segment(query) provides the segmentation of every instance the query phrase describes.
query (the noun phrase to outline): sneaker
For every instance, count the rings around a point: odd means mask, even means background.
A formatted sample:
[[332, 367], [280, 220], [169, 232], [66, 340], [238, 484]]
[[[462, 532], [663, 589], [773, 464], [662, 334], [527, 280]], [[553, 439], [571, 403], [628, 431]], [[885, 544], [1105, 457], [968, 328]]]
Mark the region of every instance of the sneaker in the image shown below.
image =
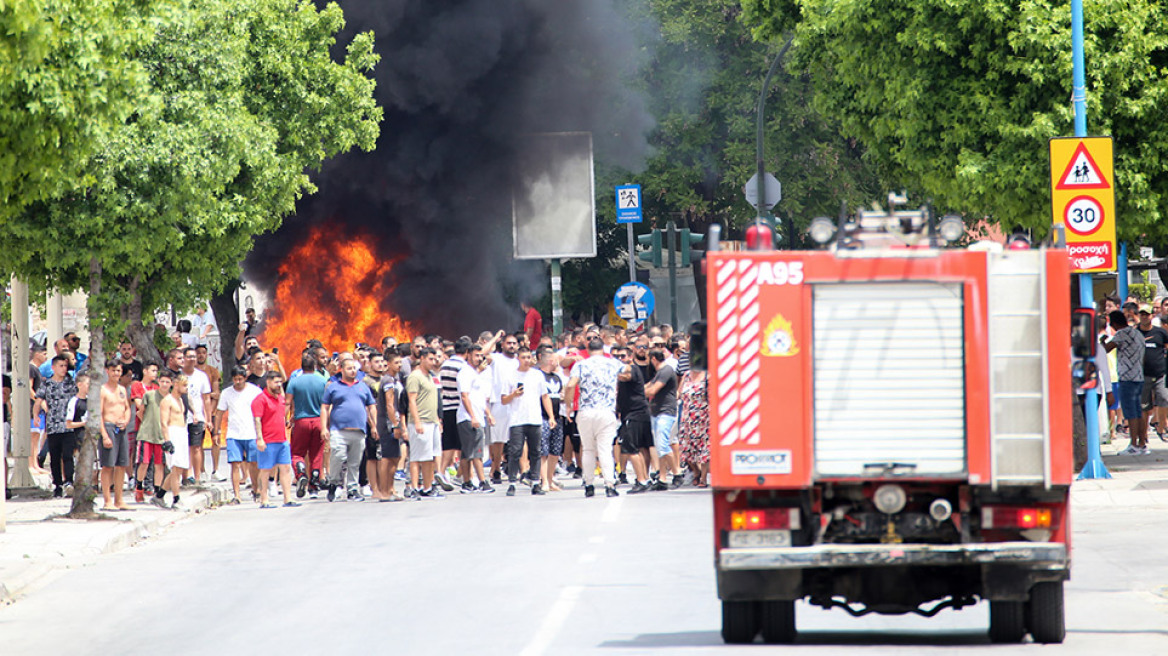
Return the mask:
[[594, 486], [590, 485], [585, 485], [584, 492], [585, 490], [585, 497], [593, 497], [595, 494], [595, 490]]
[[212, 477], [214, 481], [220, 482], [224, 482], [228, 479], [224, 475], [216, 471], [212, 473]]
[[433, 486], [428, 490], [422, 491], [418, 493], [419, 498], [432, 499], [444, 499], [445, 497], [437, 486]]
[[440, 486], [442, 490], [448, 492], [453, 491], [454, 487], [441, 475], [435, 475], [433, 486]]
[[650, 483], [649, 488], [655, 491], [666, 491], [670, 489], [669, 485], [659, 480]]
[[64, 494], [63, 486], [55, 486], [53, 492], [53, 498], [63, 498]]
[[578, 468], [574, 468], [573, 472], [572, 473], [572, 478], [579, 479], [583, 478], [582, 477], [582, 471]]
[[650, 491], [649, 485], [640, 482], [636, 482], [631, 488], [628, 492], [628, 494], [638, 494]]
[[1161, 441], [1168, 442], [1168, 432], [1164, 433], [1158, 433], [1158, 436]]
[[328, 486], [327, 495], [327, 500], [332, 503], [336, 497], [336, 485], [330, 483]]
[[626, 485], [628, 484], [628, 481], [627, 474], [623, 472], [619, 475], [618, 480], [619, 484]]
[[462, 484], [459, 491], [463, 494], [467, 494], [474, 493], [476, 489], [472, 482], [467, 481]]
[[145, 503], [144, 489], [135, 489], [135, 502], [140, 504]]
[[395, 480], [402, 481], [408, 481], [408, 476], [404, 470], [397, 470], [394, 475]]
[[70, 498], [73, 497], [74, 491], [74, 486], [70, 483], [65, 483], [63, 490], [65, 496]]
[[1117, 455], [1136, 455], [1140, 449], [1133, 444], [1129, 444], [1126, 448], [1118, 452]]
[[412, 488], [407, 486], [403, 493], [403, 497], [407, 499], [418, 499], [420, 496], [416, 490]]
[[525, 475], [520, 477], [520, 483], [526, 486], [533, 486], [533, 481], [527, 476]]
[[157, 496], [152, 496], [149, 500], [150, 503], [162, 509], [166, 509], [168, 507], [164, 499]]
[[511, 497], [515, 496], [516, 492], [516, 487], [514, 484], [510, 484], [506, 492], [506, 496]]
[[479, 485], [478, 490], [482, 493], [495, 493], [495, 488], [491, 486], [488, 482], [484, 481]]
[[680, 475], [674, 475], [672, 482], [672, 489], [678, 489], [682, 487], [684, 483], [684, 477]]
[[303, 473], [297, 478], [296, 493], [296, 497], [301, 499], [305, 497], [307, 493], [309, 483], [309, 479]]
[[200, 475], [199, 477], [199, 481], [202, 482], [206, 482], [210, 480], [210, 476], [207, 472], [203, 471]]
[[241, 503], [240, 499], [237, 497], [231, 499], [228, 503], [228, 505], [240, 505]]
[[366, 485], [360, 489], [361, 495], [368, 497], [373, 495], [372, 493], [371, 486]]
[[194, 477], [187, 477], [183, 482], [184, 485], [188, 486], [192, 486], [196, 485], [196, 481]]
[[292, 501], [288, 501], [283, 504], [283, 507], [287, 508], [290, 507], [301, 507], [302, 504], [298, 502]]
[[546, 495], [546, 493], [539, 484], [532, 485], [532, 495]]
[[606, 497], [619, 497], [619, 492], [613, 487], [606, 487]]
[[365, 497], [359, 489], [354, 488], [347, 492], [347, 499], [351, 501], [364, 501]]
[[494, 485], [501, 485], [502, 481], [501, 472], [492, 473], [490, 482]]
[[564, 477], [568, 476], [570, 472], [561, 464], [557, 464], [555, 470], [555, 476], [560, 477]]
[[1140, 447], [1136, 455], [1143, 456], [1148, 456], [1153, 454], [1149, 447], [1145, 445], [1146, 446]]

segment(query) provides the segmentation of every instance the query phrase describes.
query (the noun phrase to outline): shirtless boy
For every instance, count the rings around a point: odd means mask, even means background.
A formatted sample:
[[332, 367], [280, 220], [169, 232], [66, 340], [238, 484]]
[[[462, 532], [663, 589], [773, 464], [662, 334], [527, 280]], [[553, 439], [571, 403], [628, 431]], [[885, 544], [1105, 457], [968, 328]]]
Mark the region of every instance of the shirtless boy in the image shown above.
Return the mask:
[[[125, 389], [120, 383], [122, 366], [118, 360], [111, 359], [106, 365], [106, 381], [101, 390], [101, 442], [99, 453], [101, 466], [100, 479], [103, 498], [103, 511], [120, 511], [131, 510], [123, 501], [124, 477], [130, 462], [128, 436], [126, 430], [130, 417], [130, 409], [129, 400]], [[111, 505], [111, 485], [113, 494], [113, 504]]]
[[168, 449], [164, 443], [164, 449], [170, 453], [168, 458], [171, 469], [162, 486], [157, 489], [155, 497], [160, 501], [155, 504], [164, 506], [163, 498], [167, 489], [173, 493], [172, 507], [178, 506], [181, 483], [190, 465], [190, 451], [187, 447], [187, 420], [182, 398], [187, 392], [188, 382], [185, 375], [174, 376], [171, 393], [163, 399], [160, 408], [160, 421], [167, 440], [171, 445]]

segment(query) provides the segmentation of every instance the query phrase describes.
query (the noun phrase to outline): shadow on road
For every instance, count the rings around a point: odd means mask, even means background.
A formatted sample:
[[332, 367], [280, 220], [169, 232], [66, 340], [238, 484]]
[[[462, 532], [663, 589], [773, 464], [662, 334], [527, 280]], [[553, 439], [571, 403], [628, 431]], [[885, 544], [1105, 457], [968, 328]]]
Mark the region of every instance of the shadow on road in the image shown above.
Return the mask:
[[[837, 645], [954, 646], [985, 645], [990, 643], [985, 630], [942, 633], [839, 632], [811, 631], [798, 633], [795, 645]], [[637, 649], [658, 649], [724, 645], [719, 632], [715, 631], [642, 634], [628, 640], [612, 640], [603, 642], [600, 646], [606, 648]]]

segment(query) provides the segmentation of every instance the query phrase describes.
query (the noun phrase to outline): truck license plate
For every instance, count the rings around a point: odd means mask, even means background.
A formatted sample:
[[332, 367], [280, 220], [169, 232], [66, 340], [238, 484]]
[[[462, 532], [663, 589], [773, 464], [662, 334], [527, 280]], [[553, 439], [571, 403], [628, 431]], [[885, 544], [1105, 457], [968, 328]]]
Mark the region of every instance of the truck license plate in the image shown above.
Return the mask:
[[751, 531], [729, 531], [729, 548], [785, 547], [791, 546], [791, 532], [787, 530], [755, 530]]

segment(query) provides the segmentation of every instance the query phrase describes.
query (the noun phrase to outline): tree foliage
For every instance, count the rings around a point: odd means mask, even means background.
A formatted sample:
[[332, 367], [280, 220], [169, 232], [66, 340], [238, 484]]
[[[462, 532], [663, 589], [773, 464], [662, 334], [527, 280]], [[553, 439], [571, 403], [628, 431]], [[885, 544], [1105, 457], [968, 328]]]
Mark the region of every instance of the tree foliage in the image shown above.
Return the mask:
[[89, 255], [96, 252], [103, 262], [104, 294], [90, 320], [125, 318], [120, 311], [135, 303], [149, 312], [170, 302], [181, 307], [209, 295], [238, 275], [238, 264], [251, 247], [253, 236], [276, 228], [302, 194], [314, 191], [307, 172], [330, 156], [358, 145], [369, 150], [375, 142], [381, 113], [372, 98], [373, 81], [364, 74], [376, 63], [371, 33], [354, 38], [343, 62], [335, 62], [329, 52], [344, 19], [335, 3], [318, 12], [311, 2], [292, 0], [192, 0], [172, 5], [157, 23], [157, 38], [134, 53], [135, 62], [147, 72], [150, 92], [128, 120], [101, 140], [89, 166], [94, 183], [54, 200], [38, 202], [0, 228], [0, 250], [7, 268], [37, 283], [69, 291], [87, 284]]
[[[816, 107], [856, 137], [893, 179], [922, 189], [942, 205], [1005, 224], [1048, 230], [1050, 222], [1048, 138], [1072, 135], [1070, 2], [980, 0], [743, 0], [745, 16], [759, 39], [772, 42], [789, 29], [794, 31], [793, 63], [813, 79]], [[1168, 3], [1153, 0], [1085, 1], [1085, 45], [1089, 133], [1114, 136], [1120, 238], [1139, 239], [1161, 246], [1168, 244], [1168, 225], [1163, 219], [1168, 208], [1168, 141], [1163, 133], [1168, 115]]]
[[0, 3], [0, 222], [30, 202], [47, 199], [95, 180], [86, 165], [89, 157], [112, 129], [116, 129], [132, 111], [146, 89], [146, 75], [140, 63], [127, 55], [151, 40], [158, 0], [10, 0]]

